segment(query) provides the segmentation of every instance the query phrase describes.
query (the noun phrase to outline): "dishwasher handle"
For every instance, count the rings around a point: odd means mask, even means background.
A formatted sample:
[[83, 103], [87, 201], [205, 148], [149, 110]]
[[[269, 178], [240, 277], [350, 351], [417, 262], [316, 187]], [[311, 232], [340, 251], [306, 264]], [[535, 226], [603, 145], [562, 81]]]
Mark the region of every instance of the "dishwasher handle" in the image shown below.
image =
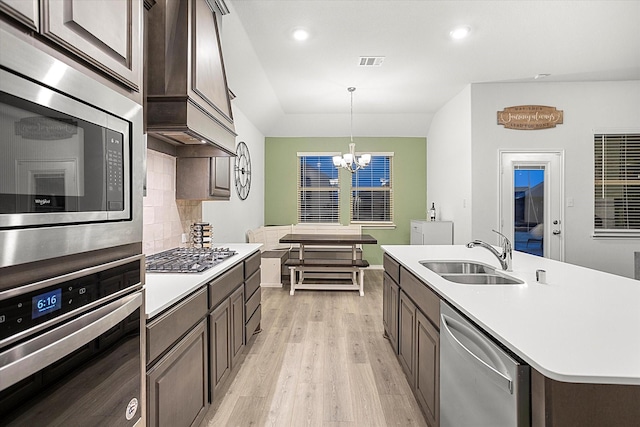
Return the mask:
[[[441, 326], [452, 345], [457, 348], [459, 354], [464, 357], [465, 355], [478, 367], [491, 379], [499, 386], [506, 389], [511, 394], [513, 394], [513, 380], [509, 377], [498, 370], [494, 367], [488, 364], [474, 353], [461, 342], [456, 337], [452, 332], [451, 329], [457, 330], [471, 340], [488, 354], [495, 354], [494, 350], [485, 342], [486, 338], [482, 337], [472, 329], [462, 323], [441, 313]], [[493, 358], [499, 360], [496, 356]]]

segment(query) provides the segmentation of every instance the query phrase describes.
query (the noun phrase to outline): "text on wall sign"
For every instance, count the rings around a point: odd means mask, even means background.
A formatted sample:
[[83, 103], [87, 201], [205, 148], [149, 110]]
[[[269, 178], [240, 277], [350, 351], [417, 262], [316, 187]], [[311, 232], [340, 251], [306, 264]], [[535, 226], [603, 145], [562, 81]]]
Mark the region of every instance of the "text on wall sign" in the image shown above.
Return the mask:
[[563, 110], [558, 110], [554, 107], [538, 105], [525, 105], [508, 107], [503, 110], [497, 112], [497, 124], [509, 129], [524, 130], [533, 130], [553, 128], [558, 124], [563, 124]]

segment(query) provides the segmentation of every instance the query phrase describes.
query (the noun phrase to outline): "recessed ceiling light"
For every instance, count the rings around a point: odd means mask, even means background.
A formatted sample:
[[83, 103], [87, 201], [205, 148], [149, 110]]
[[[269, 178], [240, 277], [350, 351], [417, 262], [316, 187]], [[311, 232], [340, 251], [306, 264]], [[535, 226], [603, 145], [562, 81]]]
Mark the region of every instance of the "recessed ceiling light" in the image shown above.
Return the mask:
[[454, 39], [458, 40], [467, 37], [471, 31], [471, 28], [468, 26], [461, 26], [455, 28], [450, 32], [450, 36]]
[[292, 35], [295, 40], [300, 41], [304, 41], [308, 39], [309, 37], [309, 32], [306, 30], [301, 28], [297, 28], [293, 30]]

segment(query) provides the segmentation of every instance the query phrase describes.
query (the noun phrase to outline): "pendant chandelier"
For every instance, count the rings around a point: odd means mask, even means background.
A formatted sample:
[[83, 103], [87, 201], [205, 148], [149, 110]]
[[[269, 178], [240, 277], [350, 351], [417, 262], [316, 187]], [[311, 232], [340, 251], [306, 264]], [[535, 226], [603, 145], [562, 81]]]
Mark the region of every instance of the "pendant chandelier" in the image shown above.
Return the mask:
[[359, 157], [356, 158], [355, 153], [355, 144], [353, 141], [353, 92], [357, 89], [354, 87], [348, 87], [347, 89], [350, 93], [351, 99], [350, 122], [351, 128], [350, 137], [349, 152], [341, 156], [333, 156], [333, 163], [335, 167], [341, 167], [353, 173], [362, 168], [366, 167], [371, 161], [371, 154], [363, 154]]

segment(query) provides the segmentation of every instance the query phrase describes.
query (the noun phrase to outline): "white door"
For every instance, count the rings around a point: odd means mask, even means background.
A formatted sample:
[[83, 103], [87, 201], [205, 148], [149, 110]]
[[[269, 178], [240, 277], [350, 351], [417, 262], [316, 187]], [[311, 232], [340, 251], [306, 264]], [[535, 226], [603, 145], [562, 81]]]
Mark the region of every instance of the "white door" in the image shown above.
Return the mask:
[[563, 232], [563, 151], [501, 151], [500, 212], [500, 231], [512, 241], [515, 250], [562, 261], [564, 257]]

